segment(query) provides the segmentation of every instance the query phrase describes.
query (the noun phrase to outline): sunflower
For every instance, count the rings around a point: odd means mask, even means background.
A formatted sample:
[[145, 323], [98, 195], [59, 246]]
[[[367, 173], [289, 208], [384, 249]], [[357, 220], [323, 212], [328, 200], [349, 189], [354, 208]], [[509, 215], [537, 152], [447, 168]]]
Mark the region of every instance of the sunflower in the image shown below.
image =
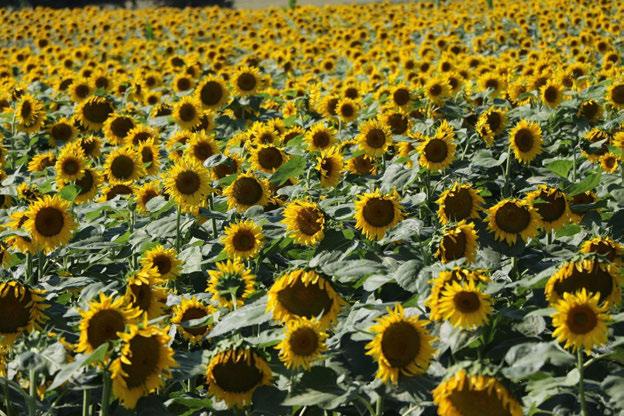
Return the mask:
[[31, 288], [18, 281], [12, 280], [0, 282], [0, 315], [2, 319], [0, 323], [0, 346], [10, 346], [20, 334], [29, 332], [40, 327], [45, 318], [43, 311], [48, 307], [44, 303], [44, 292], [40, 290]]
[[593, 348], [606, 344], [608, 336], [607, 324], [610, 319], [607, 312], [608, 306], [604, 304], [600, 305], [600, 297], [598, 293], [591, 295], [584, 288], [575, 293], [564, 293], [563, 298], [554, 305], [556, 310], [552, 317], [554, 327], [553, 336], [559, 342], [563, 344], [565, 348], [571, 348], [575, 351], [583, 347], [588, 355]]
[[136, 319], [140, 316], [141, 311], [125, 304], [125, 300], [121, 297], [115, 299], [100, 292], [99, 299], [92, 300], [89, 304], [87, 309], [79, 311], [81, 318], [79, 329], [80, 335], [76, 351], [90, 353], [106, 342], [117, 340], [119, 337], [118, 333], [122, 333], [127, 325], [135, 323]]
[[287, 155], [278, 147], [273, 145], [260, 145], [251, 152], [251, 160], [253, 168], [266, 173], [273, 173], [283, 165], [288, 159]]
[[546, 105], [551, 108], [556, 108], [560, 104], [564, 97], [564, 91], [561, 85], [554, 81], [549, 81], [540, 88], [540, 97], [542, 102]]
[[206, 109], [216, 110], [224, 106], [228, 102], [229, 96], [229, 92], [226, 85], [222, 79], [212, 76], [208, 76], [201, 81], [195, 90], [196, 98], [202, 105]]
[[245, 259], [255, 257], [259, 252], [262, 247], [264, 238], [261, 227], [251, 220], [243, 220], [225, 227], [223, 231], [224, 234], [223, 239], [224, 248], [229, 257]]
[[428, 137], [419, 145], [417, 151], [420, 153], [419, 160], [420, 165], [431, 171], [437, 171], [445, 169], [451, 165], [455, 159], [456, 145], [453, 140], [452, 136], [445, 135], [436, 133], [436, 135], [432, 137]]
[[344, 303], [342, 299], [335, 291], [328, 281], [314, 271], [307, 271], [300, 269], [296, 269], [279, 277], [273, 284], [268, 292], [267, 310], [272, 313], [273, 319], [285, 322], [302, 317], [309, 318], [318, 317], [321, 327], [326, 328], [332, 325]]
[[120, 148], [117, 148], [110, 152], [106, 158], [104, 166], [108, 180], [111, 184], [130, 182], [134, 181], [141, 177], [145, 174], [145, 170], [138, 153], [130, 147], [124, 147]]
[[316, 123], [305, 135], [305, 139], [308, 145], [309, 150], [314, 151], [319, 151], [327, 149], [331, 147], [336, 141], [336, 131], [332, 127], [328, 127], [321, 123]]
[[173, 349], [169, 346], [170, 340], [168, 333], [168, 328], [160, 328], [150, 325], [139, 326], [131, 325], [126, 332], [119, 335], [122, 342], [120, 356], [111, 363], [112, 393], [122, 402], [123, 406], [129, 409], [134, 409], [139, 398], [155, 391], [163, 385], [165, 379], [171, 376], [170, 369], [176, 365]]
[[319, 360], [321, 355], [326, 349], [325, 342], [327, 335], [316, 318], [298, 318], [286, 322], [284, 337], [276, 347], [279, 352], [279, 357], [288, 369], [309, 369], [313, 362]]
[[320, 175], [320, 181], [321, 187], [331, 187], [336, 186], [342, 177], [342, 173], [344, 162], [343, 158], [338, 147], [334, 145], [334, 147], [322, 151], [317, 160], [317, 164], [316, 168]]
[[581, 246], [580, 253], [595, 254], [606, 257], [604, 258], [610, 262], [621, 264], [624, 256], [624, 247], [619, 243], [608, 237], [597, 236], [584, 242]]
[[610, 305], [618, 305], [621, 301], [621, 275], [618, 266], [613, 263], [587, 259], [585, 260], [573, 261], [564, 263], [549, 279], [546, 284], [545, 289], [546, 298], [550, 304], [554, 305], [563, 297], [565, 293], [575, 293], [583, 289], [587, 290], [590, 295], [597, 294], [599, 295], [600, 302], [604, 302]]
[[76, 136], [77, 130], [73, 123], [69, 120], [65, 118], [62, 118], [58, 120], [48, 128], [49, 138], [49, 142], [51, 146], [55, 146], [59, 142], [65, 143], [73, 140]]
[[469, 375], [462, 369], [438, 385], [433, 391], [433, 402], [438, 406], [437, 415], [452, 416], [476, 415], [485, 416], [523, 416], [522, 405], [511, 395], [507, 388], [494, 377], [481, 375]]
[[377, 175], [377, 167], [374, 159], [367, 155], [363, 154], [352, 158], [348, 160], [347, 164], [347, 168], [352, 174], [361, 176], [364, 175]]
[[606, 153], [600, 157], [600, 165], [604, 172], [613, 174], [617, 172], [619, 165], [619, 157], [612, 153]]
[[580, 223], [583, 219], [586, 214], [594, 209], [586, 206], [596, 203], [598, 199], [597, 195], [591, 190], [573, 196], [569, 202], [570, 206], [571, 216], [572, 221], [576, 223]]
[[601, 119], [603, 114], [603, 109], [602, 104], [595, 100], [590, 99], [580, 103], [578, 108], [577, 115], [585, 119], [591, 123], [594, 123]]
[[[101, 183], [101, 176], [98, 171], [90, 167], [84, 169], [82, 177], [77, 180], [73, 182], [79, 189], [78, 194], [74, 199], [74, 203], [81, 204], [90, 201], [94, 198], [98, 191], [99, 184]], [[61, 186], [65, 186], [65, 182], [61, 182]]]
[[100, 139], [96, 136], [88, 136], [86, 137], [81, 137], [78, 142], [84, 153], [88, 157], [94, 159], [98, 158], [101, 152], [102, 143]]
[[208, 271], [210, 279], [206, 291], [212, 294], [212, 299], [220, 305], [227, 308], [232, 309], [243, 306], [247, 299], [254, 293], [256, 278], [248, 268], [236, 258], [234, 261], [230, 260], [223, 262], [217, 262], [215, 265], [216, 269]]
[[145, 183], [134, 190], [134, 194], [137, 206], [137, 210], [141, 213], [146, 214], [150, 212], [147, 208], [147, 203], [153, 198], [162, 194], [161, 186], [161, 182], [159, 180], [156, 180]]
[[138, 145], [136, 149], [139, 156], [140, 154], [142, 165], [144, 166], [145, 172], [149, 175], [154, 175], [158, 173], [160, 169], [159, 150], [159, 146], [155, 143], [153, 137], [145, 141], [141, 141]]
[[515, 125], [509, 134], [509, 141], [515, 155], [516, 159], [523, 163], [527, 164], [531, 162], [534, 158], [542, 152], [542, 132], [540, 127], [537, 123], [528, 121], [523, 119]]
[[136, 123], [132, 117], [119, 114], [113, 114], [105, 120], [103, 127], [103, 131], [106, 138], [112, 145], [122, 145], [127, 144], [127, 138], [130, 132], [136, 127]]
[[28, 165], [28, 171], [32, 173], [36, 172], [40, 172], [46, 169], [47, 167], [54, 166], [56, 162], [56, 156], [53, 152], [50, 151], [42, 153], [39, 153], [33, 156]]
[[459, 221], [479, 218], [479, 213], [482, 209], [484, 202], [483, 198], [479, 194], [470, 184], [463, 184], [459, 182], [454, 182], [450, 188], [443, 191], [438, 200], [438, 208], [437, 212], [440, 222], [444, 225], [452, 221]]
[[63, 147], [56, 160], [55, 167], [57, 179], [58, 182], [69, 182], [74, 181], [82, 177], [87, 164], [83, 150], [78, 143], [74, 142]]
[[489, 277], [481, 271], [456, 267], [451, 270], [442, 270], [435, 279], [432, 279], [431, 284], [431, 292], [424, 305], [431, 309], [430, 315], [430, 319], [435, 320], [441, 320], [445, 318], [440, 311], [440, 304], [444, 291], [455, 283], [459, 283], [462, 285], [474, 281], [476, 284], [489, 282]]
[[447, 79], [440, 77], [431, 77], [424, 86], [424, 92], [427, 99], [433, 103], [439, 104], [450, 94], [451, 88]]
[[506, 241], [510, 246], [516, 242], [519, 236], [526, 242], [529, 238], [534, 238], [537, 234], [538, 228], [541, 224], [539, 214], [531, 204], [525, 200], [513, 199], [503, 199], [487, 210], [488, 229], [494, 233], [496, 239], [502, 241]]
[[21, 131], [28, 133], [36, 133], [42, 126], [45, 119], [45, 113], [43, 110], [43, 105], [32, 96], [25, 94], [17, 101], [15, 108], [15, 119], [17, 123], [17, 128]]
[[171, 323], [178, 325], [178, 332], [191, 344], [197, 344], [201, 343], [210, 330], [210, 325], [204, 325], [189, 327], [188, 321], [203, 319], [212, 315], [213, 308], [202, 303], [195, 297], [181, 299], [180, 304], [175, 307], [171, 318]]
[[409, 87], [405, 85], [398, 85], [393, 87], [390, 91], [390, 102], [395, 106], [402, 109], [408, 108], [411, 105], [413, 97], [411, 95]]
[[393, 108], [391, 109], [385, 109], [382, 114], [380, 118], [384, 125], [388, 127], [393, 135], [406, 135], [410, 131], [411, 125], [411, 120], [408, 115], [405, 111], [400, 109]]
[[606, 92], [606, 100], [610, 103], [615, 107], [620, 109], [624, 108], [624, 81], [614, 81], [609, 87]]
[[42, 194], [37, 185], [23, 182], [17, 186], [17, 197], [22, 200], [29, 202], [33, 202], [42, 197]]
[[103, 201], [109, 201], [113, 199], [118, 196], [122, 196], [129, 195], [133, 194], [135, 187], [131, 184], [118, 183], [113, 185], [108, 185], [103, 188], [100, 200]]
[[457, 282], [453, 282], [446, 285], [442, 293], [438, 304], [439, 312], [444, 318], [450, 321], [453, 326], [464, 329], [473, 329], [484, 325], [487, 321], [492, 311], [491, 300], [489, 295], [483, 293], [476, 285], [474, 280], [469, 280], [465, 283], [461, 284]]
[[538, 186], [538, 189], [527, 194], [526, 199], [538, 213], [541, 221], [540, 224], [546, 231], [558, 230], [570, 221], [570, 210], [567, 197], [564, 193], [556, 188], [551, 187], [542, 184]]
[[355, 204], [355, 210], [356, 228], [362, 231], [368, 239], [381, 240], [388, 230], [392, 228], [402, 221], [403, 217], [402, 209], [399, 203], [399, 195], [395, 192], [388, 194], [382, 194], [379, 189], [371, 193], [365, 193], [359, 196]]
[[465, 258], [467, 263], [471, 263], [475, 261], [477, 246], [477, 241], [478, 237], [473, 223], [463, 220], [454, 227], [445, 231], [443, 235], [436, 253], [436, 257], [443, 263]]
[[84, 100], [93, 94], [94, 91], [88, 79], [81, 78], [83, 79], [78, 79], [71, 83], [69, 87], [69, 93], [70, 97], [73, 102], [78, 103]]
[[127, 145], [137, 146], [144, 142], [150, 141], [154, 144], [159, 144], [159, 133], [157, 129], [143, 125], [137, 125], [128, 132], [126, 136], [125, 141]]
[[480, 115], [475, 126], [475, 128], [486, 143], [487, 148], [488, 147], [492, 146], [494, 141], [495, 136], [501, 134], [505, 127], [506, 123], [506, 111], [500, 108], [494, 107], [490, 107], [488, 110]]
[[200, 124], [200, 120], [201, 110], [200, 105], [194, 98], [187, 96], [181, 99], [174, 105], [172, 114], [175, 121], [183, 130], [190, 130]]
[[405, 316], [403, 307], [398, 303], [392, 311], [389, 307], [387, 314], [377, 319], [377, 323], [369, 329], [375, 336], [366, 346], [366, 354], [372, 356], [378, 365], [376, 377], [387, 383], [397, 384], [400, 376], [412, 377], [426, 372], [434, 352], [432, 344], [433, 338], [425, 327], [429, 322], [421, 320], [416, 316]]
[[224, 190], [224, 194], [227, 198], [228, 206], [231, 209], [235, 209], [239, 212], [243, 212], [250, 207], [256, 205], [265, 206], [268, 202], [270, 194], [267, 180], [258, 178], [250, 173], [244, 173], [238, 175], [234, 181]]
[[68, 243], [76, 224], [68, 202], [64, 200], [58, 195], [52, 196], [47, 195], [31, 204], [26, 214], [28, 218], [24, 224], [24, 227], [29, 233], [32, 238], [33, 246], [46, 252], [50, 252], [59, 247]]
[[181, 271], [181, 261], [179, 260], [175, 249], [166, 249], [161, 245], [159, 245], [143, 253], [141, 260], [141, 265], [145, 268], [154, 269], [158, 275], [157, 279], [160, 281], [175, 280], [179, 275]]
[[253, 95], [261, 88], [262, 80], [259, 71], [254, 67], [243, 67], [236, 71], [232, 77], [232, 81], [236, 92], [239, 96], [244, 96]]
[[242, 162], [238, 156], [234, 154], [226, 155], [225, 160], [218, 164], [212, 167], [211, 171], [213, 179], [217, 180], [221, 179], [230, 175], [235, 175], [239, 172]]
[[359, 106], [358, 101], [348, 98], [344, 97], [337, 102], [336, 107], [336, 114], [341, 121], [345, 123], [349, 123], [357, 118], [359, 110]]
[[489, 93], [491, 97], [496, 97], [500, 96], [502, 92], [506, 91], [506, 84], [504, 80], [497, 74], [493, 72], [487, 72], [478, 77], [477, 84], [480, 90], [481, 91]]
[[265, 360], [253, 350], [240, 348], [231, 348], [228, 350], [220, 352], [213, 356], [207, 365], [206, 376], [208, 387], [208, 391], [219, 400], [223, 400], [229, 408], [242, 408], [250, 403], [256, 389], [261, 386], [271, 384], [272, 372]]
[[197, 162], [202, 163], [212, 156], [219, 153], [219, 147], [214, 137], [201, 133], [194, 133], [191, 137], [187, 144], [187, 147], [184, 152], [184, 155], [189, 158], [195, 159]]
[[317, 204], [303, 200], [297, 200], [288, 203], [284, 209], [284, 218], [282, 222], [285, 224], [290, 237], [299, 244], [306, 245], [315, 245], [324, 238], [324, 232], [325, 216], [323, 212]]
[[114, 110], [113, 104], [107, 98], [95, 96], [88, 98], [79, 104], [75, 112], [75, 116], [82, 126], [89, 130], [94, 131], [100, 130], [106, 121], [113, 112]]
[[[32, 239], [28, 236], [15, 234], [7, 237], [6, 240], [7, 244], [13, 249], [22, 253], [31, 253], [35, 250], [33, 248]], [[6, 225], [8, 228], [16, 231], [27, 232], [24, 226], [28, 218], [28, 210], [19, 211], [19, 210], [9, 214], [10, 221]]]
[[195, 160], [187, 158], [180, 158], [174, 165], [164, 176], [164, 185], [167, 192], [180, 207], [187, 210], [202, 206], [206, 203], [206, 200], [212, 190], [210, 184], [210, 173], [204, 166]]
[[384, 155], [388, 148], [392, 143], [392, 134], [388, 126], [383, 123], [378, 119], [366, 121], [360, 128], [360, 132], [356, 138], [359, 148], [372, 157], [380, 157]]
[[156, 285], [160, 280], [157, 269], [153, 268], [149, 269], [144, 267], [140, 270], [131, 274], [128, 276], [124, 298], [128, 305], [139, 310], [148, 317], [146, 319], [153, 319], [163, 315], [166, 305], [166, 301], [168, 294], [166, 289]]

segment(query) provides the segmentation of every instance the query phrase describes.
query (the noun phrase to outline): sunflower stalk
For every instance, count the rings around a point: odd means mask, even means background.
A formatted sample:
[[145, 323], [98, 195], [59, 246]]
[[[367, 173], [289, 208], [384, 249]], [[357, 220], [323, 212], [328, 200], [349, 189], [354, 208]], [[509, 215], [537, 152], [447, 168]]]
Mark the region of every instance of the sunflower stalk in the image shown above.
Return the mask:
[[38, 261], [37, 278], [34, 284], [36, 284], [42, 280], [44, 275], [45, 263], [45, 259], [44, 255], [42, 251], [38, 251]]
[[100, 412], [100, 416], [109, 416], [109, 408], [111, 392], [111, 374], [107, 369], [103, 374], [103, 381], [102, 396]]
[[8, 378], [5, 377], [4, 380], [3, 387], [3, 391], [5, 399], [5, 408], [7, 416], [13, 416], [13, 410], [12, 405], [9, 394]]
[[[212, 228], [214, 240], [218, 238], [218, 233], [216, 219], [214, 216], [211, 219]], [[214, 199], [213, 194], [210, 194], [209, 201], [209, 206], [211, 213], [214, 211]]]
[[377, 398], [375, 410], [375, 416], [382, 416], [383, 414], [383, 396], [381, 395]]
[[581, 412], [582, 416], [588, 416], [589, 414], [587, 409], [587, 405], [585, 396], [584, 377], [583, 352], [580, 347], [577, 351], [577, 367], [579, 374], [579, 380], [578, 384], [579, 392], [579, 400], [581, 408]]
[[510, 189], [510, 172], [511, 168], [512, 150], [510, 146], [508, 149], [505, 169], [504, 176], [504, 181], [503, 196], [509, 196], [510, 192], [509, 187]]
[[37, 399], [37, 391], [36, 386], [37, 374], [35, 369], [31, 368], [29, 371], [29, 395], [33, 400], [33, 404], [29, 406], [29, 415], [32, 416], [36, 415], [35, 403]]
[[175, 246], [176, 252], [178, 252], [179, 254], [181, 244], [180, 237], [180, 228], [181, 214], [181, 210], [179, 205], [177, 205], [176, 212], [176, 233]]
[[90, 416], [90, 399], [91, 393], [90, 389], [86, 388], [83, 391], [82, 415], [83, 416]]
[[31, 285], [33, 284], [33, 272], [32, 267], [33, 269], [32, 260], [32, 254], [27, 252], [26, 257], [26, 278], [27, 282]]

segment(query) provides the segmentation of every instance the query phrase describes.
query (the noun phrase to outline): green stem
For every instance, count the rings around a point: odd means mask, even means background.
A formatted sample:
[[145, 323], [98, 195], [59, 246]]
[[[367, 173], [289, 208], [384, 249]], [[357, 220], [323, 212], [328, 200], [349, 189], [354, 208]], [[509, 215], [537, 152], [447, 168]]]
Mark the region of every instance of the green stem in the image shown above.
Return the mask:
[[[212, 228], [214, 239], [218, 239], [218, 232], [217, 227], [216, 218], [212, 217], [211, 220]], [[211, 213], [214, 211], [214, 198], [212, 194], [211, 194], [209, 198], [209, 206]]]
[[26, 257], [26, 277], [27, 281], [31, 286], [33, 283], [33, 272], [32, 267], [33, 269], [32, 260], [32, 254], [27, 252]]
[[378, 416], [382, 416], [383, 412], [383, 396], [381, 395], [380, 394], [376, 402], [375, 415]]
[[83, 393], [82, 415], [83, 416], [90, 416], [90, 402], [91, 390], [89, 389], [85, 389], [84, 388]]
[[503, 192], [503, 196], [509, 196], [509, 189], [510, 181], [509, 179], [511, 167], [512, 151], [511, 147], [508, 147], [508, 152], [505, 169], [504, 184]]
[[111, 373], [107, 370], [103, 374], [103, 384], [101, 405], [100, 412], [100, 416], [109, 416], [109, 407], [111, 391]]
[[39, 251], [38, 256], [38, 268], [37, 281], [34, 283], [36, 284], [41, 281], [44, 275], [44, 268], [45, 258], [43, 252]]
[[34, 368], [29, 370], [29, 393], [30, 397], [34, 400], [33, 405], [29, 406], [29, 414], [30, 416], [34, 416], [36, 414], [36, 410], [34, 404], [35, 402], [36, 404], [37, 396], [37, 392], [36, 385], [37, 375], [35, 370]]
[[583, 355], [583, 351], [579, 348], [577, 352], [577, 367], [579, 374], [579, 385], [578, 383], [579, 391], [579, 398], [581, 409], [581, 414], [584, 416], [588, 416], [587, 405], [585, 395], [584, 376]]
[[177, 206], [176, 221], [176, 235], [175, 246], [176, 252], [178, 252], [179, 254], [181, 244], [180, 237], [180, 230], [181, 210], [179, 205]]
[[5, 399], [5, 404], [7, 415], [8, 416], [13, 416], [13, 411], [12, 404], [10, 399], [9, 392], [8, 378], [4, 379], [3, 387]]

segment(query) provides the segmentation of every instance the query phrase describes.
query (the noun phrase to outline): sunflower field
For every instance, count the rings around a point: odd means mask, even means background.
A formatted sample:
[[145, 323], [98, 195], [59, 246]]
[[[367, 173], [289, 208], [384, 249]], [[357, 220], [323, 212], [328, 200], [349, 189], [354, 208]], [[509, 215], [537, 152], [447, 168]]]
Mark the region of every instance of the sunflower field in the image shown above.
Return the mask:
[[244, 10], [216, 8], [156, 8], [0, 9], [0, 351], [0, 416], [185, 415], [420, 416], [624, 415], [624, 317], [621, 288], [624, 278], [624, 2], [604, 0], [470, 0]]

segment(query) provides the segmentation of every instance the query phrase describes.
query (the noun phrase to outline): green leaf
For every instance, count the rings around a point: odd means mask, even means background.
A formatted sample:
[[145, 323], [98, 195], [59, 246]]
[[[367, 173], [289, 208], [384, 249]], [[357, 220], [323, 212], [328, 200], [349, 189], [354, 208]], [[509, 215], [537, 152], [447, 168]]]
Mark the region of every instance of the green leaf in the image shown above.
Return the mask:
[[567, 178], [570, 170], [573, 166], [573, 161], [565, 159], [559, 159], [561, 160], [556, 160], [549, 162], [546, 166], [550, 171], [563, 178]]
[[66, 365], [56, 375], [53, 382], [49, 387], [50, 390], [54, 390], [62, 385], [75, 375], [84, 367], [95, 362], [102, 362], [108, 352], [108, 343], [105, 343], [99, 346], [91, 355], [79, 355], [75, 361]]
[[598, 172], [594, 172], [590, 174], [581, 181], [571, 186], [568, 191], [569, 196], [573, 196], [592, 190], [597, 187], [600, 183], [601, 179], [601, 174], [598, 170]]
[[270, 178], [270, 182], [276, 185], [281, 185], [286, 182], [290, 178], [297, 177], [301, 176], [304, 172], [306, 167], [306, 160], [303, 156], [293, 156], [274, 173]]
[[75, 185], [71, 184], [63, 187], [59, 193], [60, 196], [67, 201], [72, 202], [73, 202], [78, 195], [79, 193], [78, 187]]
[[269, 314], [266, 311], [267, 298], [265, 296], [252, 303], [244, 306], [228, 314], [219, 322], [217, 324], [208, 336], [210, 338], [236, 331], [242, 328], [268, 322], [271, 318]]

